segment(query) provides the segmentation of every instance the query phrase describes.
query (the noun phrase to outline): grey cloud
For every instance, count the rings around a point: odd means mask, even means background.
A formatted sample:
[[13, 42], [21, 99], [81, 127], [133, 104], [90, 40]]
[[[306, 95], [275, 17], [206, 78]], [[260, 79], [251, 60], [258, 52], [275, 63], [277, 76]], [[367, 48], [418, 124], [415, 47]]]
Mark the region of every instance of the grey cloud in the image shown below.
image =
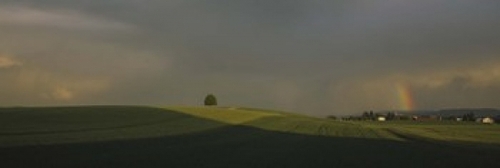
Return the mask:
[[117, 31], [134, 30], [133, 26], [118, 22], [96, 18], [89, 16], [83, 15], [75, 11], [65, 10], [45, 10], [35, 9], [27, 7], [15, 6], [10, 6], [6, 7], [0, 7], [0, 24], [10, 26], [8, 25], [33, 26], [41, 26], [51, 28], [81, 29], [94, 30], [112, 30]]
[[[443, 71], [457, 71], [461, 67], [473, 69], [488, 62], [499, 62], [500, 40], [499, 1], [440, 0], [408, 1], [284, 1], [267, 1], [263, 0], [245, 1], [224, 0], [214, 1], [161, 1], [157, 0], [139, 1], [82, 1], [50, 0], [46, 1], [22, 0], [0, 0], [0, 7], [19, 6], [38, 11], [51, 11], [55, 13], [65, 13], [60, 11], [72, 11], [78, 14], [76, 18], [91, 20], [86, 25], [110, 27], [133, 27], [134, 31], [82, 30], [66, 26], [65, 30], [8, 24], [0, 24], [0, 35], [8, 38], [0, 39], [0, 52], [13, 53], [28, 63], [66, 80], [76, 76], [89, 80], [110, 79], [110, 87], [95, 94], [96, 98], [71, 102], [76, 103], [153, 104], [198, 104], [200, 97], [207, 93], [218, 94], [223, 104], [276, 108], [318, 115], [354, 113], [368, 108], [398, 108], [392, 94], [385, 92], [394, 74], [402, 74], [408, 78], [420, 74], [431, 74]], [[496, 106], [486, 103], [463, 103], [467, 100], [474, 102], [479, 98], [495, 100], [493, 94], [497, 88], [495, 83], [474, 88], [470, 91], [454, 88], [458, 81], [452, 81], [439, 90], [424, 88], [416, 89], [416, 99], [421, 100], [418, 108], [437, 108], [454, 105], [473, 106]], [[446, 99], [454, 89], [457, 93], [478, 93], [462, 100]], [[370, 92], [363, 82], [374, 82], [380, 84], [368, 89], [379, 89], [381, 92]], [[57, 19], [53, 24], [63, 24]], [[439, 105], [436, 101], [448, 102]], [[47, 104], [56, 102], [47, 100]]]

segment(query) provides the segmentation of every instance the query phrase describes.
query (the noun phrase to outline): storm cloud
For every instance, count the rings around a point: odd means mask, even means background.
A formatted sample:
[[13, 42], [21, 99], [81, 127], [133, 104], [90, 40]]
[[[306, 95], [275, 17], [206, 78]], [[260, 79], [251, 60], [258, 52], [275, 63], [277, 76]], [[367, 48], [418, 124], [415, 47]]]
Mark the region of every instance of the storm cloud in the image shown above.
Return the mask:
[[416, 109], [431, 109], [465, 107], [488, 107], [499, 108], [500, 76], [500, 2], [492, 0], [477, 1], [463, 0], [429, 0], [411, 1], [391, 0], [327, 1], [261, 0], [169, 1], [147, 0], [98, 1], [52, 0], [43, 1], [25, 0], [0, 0], [0, 106], [107, 104], [172, 105], [200, 105], [205, 94], [214, 93], [223, 106], [245, 106], [278, 109], [314, 115], [345, 114], [356, 114], [366, 110], [400, 109], [400, 101], [395, 90], [396, 84], [405, 84], [412, 93]]

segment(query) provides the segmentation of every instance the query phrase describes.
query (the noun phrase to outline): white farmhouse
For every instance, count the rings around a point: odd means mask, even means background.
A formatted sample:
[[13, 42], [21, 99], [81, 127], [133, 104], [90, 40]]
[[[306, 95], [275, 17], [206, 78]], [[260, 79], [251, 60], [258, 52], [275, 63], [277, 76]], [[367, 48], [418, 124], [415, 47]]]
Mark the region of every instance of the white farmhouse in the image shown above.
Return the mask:
[[380, 117], [377, 117], [377, 121], [386, 121], [386, 117], [382, 116], [378, 116]]
[[482, 118], [478, 118], [477, 117], [476, 122], [486, 124], [492, 124], [494, 123], [494, 119], [490, 117], [484, 117]]
[[494, 122], [493, 118], [489, 117], [484, 117], [486, 118], [482, 118], [481, 121], [482, 123], [487, 124], [493, 124]]

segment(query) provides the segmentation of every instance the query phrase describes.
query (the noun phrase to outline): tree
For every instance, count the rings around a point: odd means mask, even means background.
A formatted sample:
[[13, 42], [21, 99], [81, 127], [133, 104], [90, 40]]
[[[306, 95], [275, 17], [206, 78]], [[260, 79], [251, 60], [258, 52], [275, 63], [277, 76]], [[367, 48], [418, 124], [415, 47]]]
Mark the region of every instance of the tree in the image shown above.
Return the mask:
[[217, 101], [216, 97], [212, 94], [208, 94], [205, 98], [204, 103], [205, 106], [215, 106], [217, 105]]
[[469, 112], [471, 113], [464, 114], [463, 117], [463, 121], [475, 121], [475, 117], [473, 112]]
[[394, 120], [395, 118], [395, 113], [389, 112], [388, 111], [386, 118], [388, 120]]
[[368, 112], [366, 110], [365, 113], [364, 111], [362, 116], [363, 120], [366, 120], [370, 118], [370, 116]]

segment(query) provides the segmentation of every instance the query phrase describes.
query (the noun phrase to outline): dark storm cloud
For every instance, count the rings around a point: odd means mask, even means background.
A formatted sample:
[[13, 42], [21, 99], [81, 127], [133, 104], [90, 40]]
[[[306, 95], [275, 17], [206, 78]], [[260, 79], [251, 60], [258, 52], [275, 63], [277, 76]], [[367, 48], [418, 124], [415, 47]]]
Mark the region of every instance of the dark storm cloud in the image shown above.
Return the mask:
[[[397, 108], [397, 98], [392, 93], [394, 83], [405, 82], [415, 85], [427, 82], [428, 86], [439, 81], [448, 81], [459, 72], [474, 72], [473, 79], [499, 78], [494, 67], [486, 70], [480, 68], [499, 61], [500, 47], [500, 3], [496, 1], [438, 0], [408, 1], [391, 0], [371, 1], [292, 1], [288, 0], [268, 1], [263, 0], [243, 1], [228, 0], [206, 1], [157, 0], [139, 1], [83, 1], [51, 0], [45, 1], [21, 0], [11, 1], [1, 0], [0, 5], [0, 34], [4, 37], [0, 42], [0, 53], [22, 62], [22, 71], [15, 78], [11, 69], [8, 80], [2, 80], [2, 85], [13, 85], [26, 82], [29, 72], [42, 70], [44, 75], [31, 75], [29, 82], [42, 83], [47, 86], [39, 89], [16, 88], [24, 93], [6, 92], [21, 97], [37, 94], [46, 96], [33, 96], [25, 101], [21, 98], [4, 104], [31, 104], [41, 97], [46, 98], [43, 104], [75, 103], [124, 104], [199, 104], [199, 99], [207, 93], [215, 93], [227, 105], [240, 105], [283, 109], [318, 115], [351, 113], [369, 109]], [[479, 98], [487, 100], [496, 100], [494, 94], [499, 88], [496, 80], [489, 80], [490, 86], [482, 85], [468, 91], [455, 89], [456, 82], [447, 82], [435, 90], [425, 87], [413, 88], [418, 107], [423, 109], [447, 107], [486, 106], [499, 107], [492, 101], [474, 101]], [[478, 93], [462, 100], [452, 99], [458, 95]], [[92, 81], [83, 86], [76, 85], [85, 81]], [[432, 80], [425, 77], [432, 76]]]

